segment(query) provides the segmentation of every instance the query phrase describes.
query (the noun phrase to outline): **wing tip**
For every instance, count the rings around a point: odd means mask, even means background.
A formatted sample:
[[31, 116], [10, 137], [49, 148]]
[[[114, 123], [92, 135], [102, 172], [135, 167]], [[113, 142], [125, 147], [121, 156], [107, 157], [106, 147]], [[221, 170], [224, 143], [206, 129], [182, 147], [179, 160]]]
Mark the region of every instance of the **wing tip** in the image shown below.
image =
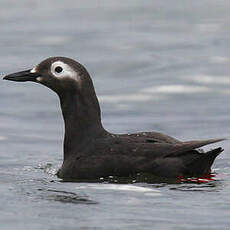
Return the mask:
[[217, 139], [209, 139], [210, 143], [215, 143], [227, 140], [229, 140], [229, 138], [219, 138]]

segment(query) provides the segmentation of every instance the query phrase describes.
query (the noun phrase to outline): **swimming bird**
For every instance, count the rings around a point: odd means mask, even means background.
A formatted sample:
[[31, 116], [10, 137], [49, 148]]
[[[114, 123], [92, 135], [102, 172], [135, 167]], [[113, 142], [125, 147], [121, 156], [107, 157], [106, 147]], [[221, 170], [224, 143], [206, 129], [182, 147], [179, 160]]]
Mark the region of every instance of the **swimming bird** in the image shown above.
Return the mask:
[[211, 167], [215, 159], [223, 150], [221, 147], [206, 152], [200, 151], [200, 147], [224, 140], [222, 139], [215, 139], [188, 141], [182, 141], [164, 134], [156, 132], [144, 132], [129, 134], [113, 134], [105, 130], [101, 122], [101, 113], [100, 108], [91, 77], [85, 67], [78, 62], [66, 57], [50, 57], [31, 69], [7, 75], [2, 79], [21, 82], [30, 81], [42, 84], [57, 93], [59, 97], [65, 126], [64, 147], [64, 158], [62, 166], [57, 173], [58, 177], [66, 179], [97, 179], [101, 177], [118, 176], [124, 177], [141, 173], [148, 173], [155, 176], [170, 178], [175, 178], [179, 176], [187, 177], [200, 176], [211, 172]]

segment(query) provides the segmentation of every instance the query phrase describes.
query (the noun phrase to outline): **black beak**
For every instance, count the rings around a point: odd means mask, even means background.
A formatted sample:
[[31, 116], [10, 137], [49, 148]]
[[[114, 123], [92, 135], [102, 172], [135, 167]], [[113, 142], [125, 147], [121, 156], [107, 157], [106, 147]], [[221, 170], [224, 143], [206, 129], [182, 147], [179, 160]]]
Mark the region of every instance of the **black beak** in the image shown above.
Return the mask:
[[37, 77], [38, 77], [42, 76], [40, 74], [31, 72], [31, 68], [30, 70], [23, 71], [7, 75], [3, 77], [3, 80], [17, 81], [20, 82], [31, 81], [36, 82]]

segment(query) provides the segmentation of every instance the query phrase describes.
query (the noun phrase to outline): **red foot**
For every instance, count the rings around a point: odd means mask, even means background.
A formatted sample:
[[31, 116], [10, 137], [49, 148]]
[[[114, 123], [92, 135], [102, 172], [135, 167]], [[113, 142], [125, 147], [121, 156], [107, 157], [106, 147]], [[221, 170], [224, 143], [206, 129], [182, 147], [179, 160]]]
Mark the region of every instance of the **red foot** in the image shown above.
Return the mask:
[[215, 180], [216, 176], [215, 174], [208, 174], [206, 175], [205, 175], [201, 177], [200, 177], [184, 178], [183, 176], [179, 176], [178, 178], [178, 182], [192, 182], [201, 183], [205, 183]]

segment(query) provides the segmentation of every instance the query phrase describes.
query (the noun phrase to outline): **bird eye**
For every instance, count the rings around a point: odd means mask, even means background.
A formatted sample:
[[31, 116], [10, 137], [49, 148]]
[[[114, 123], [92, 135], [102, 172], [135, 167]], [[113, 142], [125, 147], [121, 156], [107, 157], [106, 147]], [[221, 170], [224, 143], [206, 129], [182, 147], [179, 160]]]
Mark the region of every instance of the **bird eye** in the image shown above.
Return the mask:
[[61, 66], [57, 66], [55, 69], [55, 72], [60, 73], [64, 70], [63, 69]]

